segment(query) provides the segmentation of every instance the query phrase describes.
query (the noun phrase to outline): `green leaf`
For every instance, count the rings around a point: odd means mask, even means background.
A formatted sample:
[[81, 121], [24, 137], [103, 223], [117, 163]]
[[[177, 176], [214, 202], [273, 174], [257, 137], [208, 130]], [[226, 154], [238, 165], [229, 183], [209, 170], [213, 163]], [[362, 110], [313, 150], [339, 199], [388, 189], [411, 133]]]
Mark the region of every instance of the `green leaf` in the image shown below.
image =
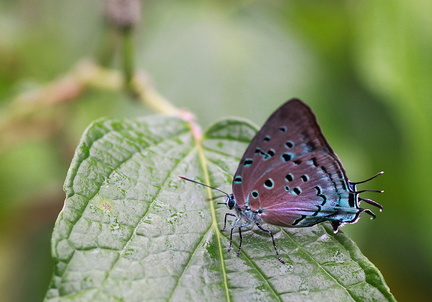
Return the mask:
[[65, 182], [66, 199], [64, 207], [56, 223], [52, 239], [52, 251], [55, 262], [53, 278], [45, 301], [395, 301], [380, 273], [361, 253], [353, 242], [342, 233], [335, 235], [327, 225], [301, 229], [287, 229], [269, 226], [275, 233], [276, 242], [283, 258], [288, 263], [284, 265], [277, 261], [269, 235], [253, 228], [243, 232], [243, 244], [240, 256], [236, 256], [238, 237], [234, 232], [234, 251], [228, 252], [229, 231], [221, 232], [226, 207], [206, 200], [213, 192], [206, 188], [178, 179], [179, 175], [191, 177], [230, 192], [231, 177], [243, 152], [256, 131], [255, 127], [243, 120], [228, 119], [220, 121], [208, 129], [201, 140], [195, 141], [190, 124], [178, 118], [157, 116], [131, 120], [101, 120], [93, 123], [85, 133], [78, 147]]

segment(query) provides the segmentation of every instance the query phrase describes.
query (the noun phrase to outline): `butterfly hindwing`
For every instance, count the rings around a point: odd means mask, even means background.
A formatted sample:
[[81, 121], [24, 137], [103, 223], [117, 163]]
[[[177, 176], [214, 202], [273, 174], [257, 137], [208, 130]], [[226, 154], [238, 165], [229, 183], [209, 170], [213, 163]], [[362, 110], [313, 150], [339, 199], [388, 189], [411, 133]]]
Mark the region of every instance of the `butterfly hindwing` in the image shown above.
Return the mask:
[[299, 227], [312, 226], [325, 220], [350, 222], [356, 220], [359, 213], [356, 194], [350, 192], [344, 174], [340, 172], [339, 163], [328, 154], [321, 151], [302, 156], [297, 164], [291, 162], [276, 167], [271, 173], [267, 173], [257, 180], [247, 200], [252, 211], [260, 210], [262, 219], [268, 223], [288, 227]]

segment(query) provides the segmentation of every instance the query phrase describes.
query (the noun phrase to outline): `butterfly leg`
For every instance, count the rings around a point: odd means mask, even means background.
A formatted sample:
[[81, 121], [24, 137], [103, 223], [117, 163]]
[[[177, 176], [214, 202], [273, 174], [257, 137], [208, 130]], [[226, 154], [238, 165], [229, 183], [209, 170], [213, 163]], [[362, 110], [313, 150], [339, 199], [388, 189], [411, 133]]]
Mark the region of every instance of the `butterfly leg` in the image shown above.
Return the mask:
[[237, 253], [237, 256], [239, 256], [241, 251], [242, 241], [242, 236], [241, 229], [244, 227], [248, 226], [251, 223], [247, 222], [243, 224], [238, 227], [240, 241], [239, 239], [239, 245]]
[[227, 217], [228, 216], [238, 217], [234, 214], [230, 213], [226, 213], [225, 216], [224, 221], [224, 225], [222, 229], [220, 230], [223, 231], [226, 229]]
[[237, 258], [240, 254], [242, 242], [242, 238], [241, 227], [240, 225], [238, 229], [239, 233], [239, 246], [237, 252]]
[[[237, 225], [238, 223], [241, 219], [237, 218], [237, 220], [232, 224], [230, 232], [230, 242], [228, 250], [228, 252], [231, 251], [232, 247], [232, 241], [233, 231]], [[225, 216], [225, 221], [226, 223], [226, 219], [227, 215], [231, 215], [236, 216], [230, 213], [227, 213]]]
[[261, 230], [268, 233], [271, 237], [275, 252], [279, 261], [283, 264], [285, 264], [285, 262], [280, 256], [278, 250], [276, 246], [275, 240], [273, 234], [271, 230], [264, 229], [260, 224], [256, 223], [257, 227]]

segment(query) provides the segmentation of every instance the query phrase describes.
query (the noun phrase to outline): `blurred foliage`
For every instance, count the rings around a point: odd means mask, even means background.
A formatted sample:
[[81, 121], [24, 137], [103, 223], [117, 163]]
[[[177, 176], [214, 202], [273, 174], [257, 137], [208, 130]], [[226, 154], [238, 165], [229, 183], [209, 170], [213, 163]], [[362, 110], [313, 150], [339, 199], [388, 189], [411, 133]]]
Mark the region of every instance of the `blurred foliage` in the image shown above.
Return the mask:
[[[376, 187], [385, 189], [386, 193], [375, 198], [385, 206], [374, 222], [365, 220], [344, 229], [358, 244], [365, 255], [380, 269], [396, 298], [402, 301], [428, 301], [432, 293], [432, 231], [430, 215], [432, 204], [428, 188], [429, 172], [432, 167], [432, 105], [430, 101], [432, 64], [432, 21], [429, 15], [432, 5], [429, 0], [357, 1], [315, 0], [309, 1], [162, 1], [143, 1], [142, 20], [134, 32], [136, 69], [144, 70], [157, 90], [179, 108], [189, 108], [204, 126], [221, 117], [232, 115], [248, 118], [260, 125], [279, 104], [292, 97], [300, 97], [313, 108], [328, 139], [343, 161], [352, 180], [362, 180], [381, 170], [387, 173], [373, 182]], [[4, 301], [38, 301], [44, 296], [51, 274], [49, 247], [50, 232], [65, 199], [61, 187], [74, 150], [83, 131], [93, 120], [102, 116], [124, 117], [146, 115], [152, 112], [115, 87], [100, 85], [73, 86], [59, 80], [70, 74], [83, 58], [91, 58], [107, 67], [122, 70], [120, 41], [102, 20], [103, 1], [34, 0], [30, 1], [0, 0], [0, 289]], [[54, 92], [63, 92], [63, 102], [29, 103], [30, 96], [54, 83], [67, 85], [54, 85]], [[43, 93], [41, 99], [50, 100]]]

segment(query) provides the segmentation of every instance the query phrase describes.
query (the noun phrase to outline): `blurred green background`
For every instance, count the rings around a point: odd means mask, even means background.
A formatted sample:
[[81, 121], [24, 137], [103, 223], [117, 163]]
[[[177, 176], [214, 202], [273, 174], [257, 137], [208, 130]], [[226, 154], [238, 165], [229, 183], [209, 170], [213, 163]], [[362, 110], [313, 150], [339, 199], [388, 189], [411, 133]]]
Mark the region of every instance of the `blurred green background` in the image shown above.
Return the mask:
[[[242, 116], [261, 125], [272, 111], [289, 98], [299, 97], [313, 108], [327, 138], [344, 163], [351, 180], [360, 181], [383, 169], [387, 173], [361, 188], [385, 189], [385, 195], [369, 195], [385, 207], [374, 222], [364, 217], [355, 225], [346, 226], [344, 230], [356, 241], [365, 255], [380, 269], [398, 301], [429, 301], [432, 294], [432, 201], [429, 182], [431, 177], [432, 157], [432, 4], [430, 0], [356, 1], [305, 0], [239, 1], [184, 1], [154, 0], [142, 2], [142, 19], [134, 35], [136, 68], [144, 70], [157, 90], [179, 108], [186, 108], [195, 114], [203, 128], [223, 116]], [[53, 226], [64, 200], [62, 185], [75, 148], [81, 135], [90, 122], [102, 116], [127, 117], [152, 114], [151, 110], [116, 89], [90, 88], [60, 104], [34, 106], [23, 98], [70, 71], [83, 57], [111, 63], [107, 67], [121, 69], [120, 56], [108, 47], [118, 42], [102, 19], [104, 1], [28, 0], [0, 0], [0, 290], [3, 301], [39, 301], [43, 298], [51, 276], [50, 237]]]

